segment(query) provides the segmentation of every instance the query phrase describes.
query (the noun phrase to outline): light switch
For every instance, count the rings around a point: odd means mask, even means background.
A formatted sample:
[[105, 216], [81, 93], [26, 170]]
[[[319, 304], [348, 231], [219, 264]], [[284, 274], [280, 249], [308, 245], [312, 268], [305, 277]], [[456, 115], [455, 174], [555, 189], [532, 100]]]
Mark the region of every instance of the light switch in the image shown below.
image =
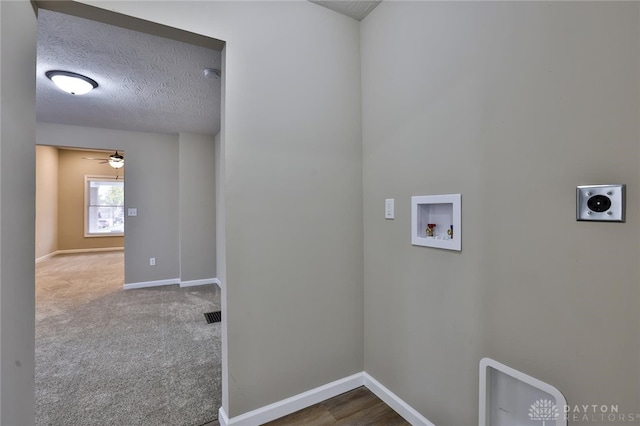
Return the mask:
[[394, 199], [385, 199], [385, 219], [394, 219]]
[[127, 212], [127, 216], [137, 216], [137, 208], [128, 208]]

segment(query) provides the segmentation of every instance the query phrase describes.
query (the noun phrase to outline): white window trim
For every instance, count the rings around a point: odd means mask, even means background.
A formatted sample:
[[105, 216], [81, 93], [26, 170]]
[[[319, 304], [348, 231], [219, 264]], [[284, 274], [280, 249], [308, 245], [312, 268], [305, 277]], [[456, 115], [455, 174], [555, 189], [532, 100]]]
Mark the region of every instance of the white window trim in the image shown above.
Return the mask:
[[88, 232], [88, 222], [89, 199], [88, 182], [91, 180], [120, 181], [124, 182], [124, 178], [116, 177], [112, 176], [92, 175], [84, 175], [84, 186], [83, 190], [84, 194], [83, 215], [83, 232], [85, 238], [93, 238], [116, 237], [124, 237], [124, 231], [120, 233], [116, 233], [94, 234]]

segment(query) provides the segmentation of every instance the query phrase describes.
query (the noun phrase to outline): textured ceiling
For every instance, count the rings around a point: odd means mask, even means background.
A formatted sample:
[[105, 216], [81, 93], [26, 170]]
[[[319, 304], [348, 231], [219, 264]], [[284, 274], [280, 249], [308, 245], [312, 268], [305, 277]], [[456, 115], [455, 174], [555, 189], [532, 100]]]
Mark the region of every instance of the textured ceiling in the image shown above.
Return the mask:
[[[165, 133], [191, 132], [216, 135], [220, 128], [220, 99], [221, 79], [204, 78], [204, 68], [221, 69], [221, 54], [217, 51], [51, 11], [40, 9], [38, 19], [37, 75], [36, 80], [36, 109], [37, 121], [123, 130]], [[84, 96], [73, 96], [59, 90], [44, 74], [50, 70], [64, 70], [83, 74], [97, 81], [100, 86]]]
[[382, 0], [371, 1], [367, 0], [307, 0], [311, 2], [330, 9], [350, 17], [358, 21], [360, 21], [370, 13]]

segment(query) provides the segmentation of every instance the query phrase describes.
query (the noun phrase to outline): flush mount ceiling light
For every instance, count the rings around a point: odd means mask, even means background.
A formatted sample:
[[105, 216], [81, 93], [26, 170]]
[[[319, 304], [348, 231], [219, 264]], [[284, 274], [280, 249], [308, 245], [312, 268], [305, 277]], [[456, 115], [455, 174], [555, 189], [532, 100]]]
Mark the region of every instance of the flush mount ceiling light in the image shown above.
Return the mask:
[[56, 86], [62, 90], [73, 95], [82, 95], [87, 93], [98, 86], [98, 83], [92, 79], [79, 74], [67, 71], [53, 70], [45, 72], [45, 74], [49, 79], [53, 81]]
[[221, 75], [221, 71], [219, 69], [209, 68], [205, 68], [204, 71], [204, 76], [207, 78], [219, 79]]
[[110, 155], [108, 160], [108, 164], [112, 167], [116, 169], [122, 168], [124, 165], [124, 157], [121, 155], [116, 151], [115, 154]]

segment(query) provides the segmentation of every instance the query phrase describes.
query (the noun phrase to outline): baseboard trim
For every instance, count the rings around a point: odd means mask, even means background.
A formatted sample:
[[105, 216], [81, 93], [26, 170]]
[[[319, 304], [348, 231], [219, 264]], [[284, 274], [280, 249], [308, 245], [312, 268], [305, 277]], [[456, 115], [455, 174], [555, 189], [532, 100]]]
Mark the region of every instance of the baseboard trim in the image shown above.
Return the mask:
[[187, 287], [205, 285], [218, 284], [220, 281], [216, 278], [208, 278], [206, 279], [193, 280], [185, 281], [181, 281], [180, 283], [180, 287]]
[[221, 426], [256, 426], [280, 418], [328, 399], [362, 386], [366, 387], [411, 424], [415, 426], [435, 426], [435, 425], [370, 375], [365, 372], [361, 372], [300, 394], [238, 416], [229, 418], [225, 410], [220, 406], [218, 420]]
[[108, 247], [106, 248], [100, 248], [78, 249], [73, 249], [57, 250], [48, 254], [35, 259], [36, 264], [37, 263], [52, 257], [63, 254], [74, 254], [83, 253], [100, 252], [119, 251], [123, 251], [125, 247]]
[[[181, 288], [186, 287], [214, 284], [221, 288], [221, 281], [217, 278], [211, 278], [196, 280], [182, 281], [178, 278], [170, 279], [123, 284], [123, 288], [124, 290], [170, 285], [174, 285], [178, 284]], [[58, 250], [35, 259], [35, 263], [38, 263], [52, 257], [63, 254], [72, 254], [98, 252], [123, 251], [125, 247], [110, 247], [106, 248], [74, 249]]]
[[73, 249], [59, 250], [55, 252], [57, 256], [57, 254], [67, 254], [86, 253], [97, 252], [120, 251], [124, 251], [124, 247], [107, 247], [105, 248], [100, 248], [78, 249]]
[[229, 419], [223, 407], [220, 407], [218, 411], [218, 421], [220, 424], [220, 426], [225, 426], [229, 425]]
[[45, 260], [53, 257], [57, 255], [58, 254], [57, 251], [55, 251], [48, 254], [35, 259], [35, 263], [38, 263]]
[[434, 426], [434, 424], [415, 410], [408, 404], [371, 376], [367, 373], [363, 372], [364, 384], [369, 390], [377, 396], [406, 420], [413, 425], [430, 426]]
[[354, 389], [364, 385], [363, 373], [358, 373], [353, 375], [327, 384], [294, 396], [235, 417], [229, 418], [222, 406], [219, 411], [219, 421], [221, 426], [257, 426], [277, 419], [323, 401]]
[[207, 279], [186, 281], [182, 281], [178, 278], [173, 279], [169, 279], [152, 281], [133, 283], [124, 284], [123, 288], [126, 290], [131, 289], [143, 288], [170, 285], [174, 285], [178, 284], [181, 288], [186, 287], [197, 286], [201, 285], [214, 284], [221, 286], [221, 281], [217, 278], [211, 278]]
[[152, 281], [133, 283], [124, 284], [123, 287], [124, 290], [135, 289], [160, 286], [180, 284], [180, 278], [175, 278], [173, 279], [169, 279]]

